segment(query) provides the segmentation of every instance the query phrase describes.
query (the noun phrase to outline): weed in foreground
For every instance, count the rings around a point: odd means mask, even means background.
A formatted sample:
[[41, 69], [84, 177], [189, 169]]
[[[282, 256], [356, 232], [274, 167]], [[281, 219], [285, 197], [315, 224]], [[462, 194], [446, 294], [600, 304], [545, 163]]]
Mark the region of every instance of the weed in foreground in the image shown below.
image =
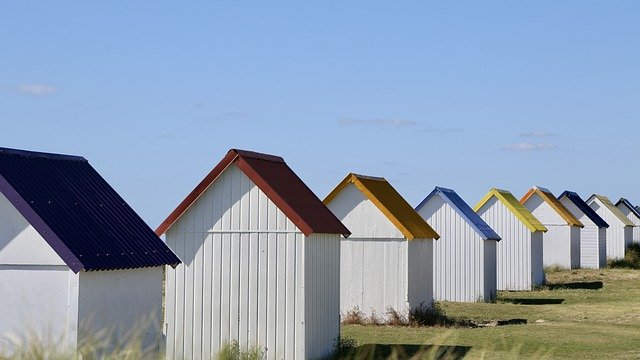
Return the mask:
[[250, 348], [246, 350], [241, 350], [239, 344], [236, 340], [232, 340], [232, 341], [223, 345], [218, 353], [217, 360], [260, 360], [263, 354], [260, 348], [256, 347]]

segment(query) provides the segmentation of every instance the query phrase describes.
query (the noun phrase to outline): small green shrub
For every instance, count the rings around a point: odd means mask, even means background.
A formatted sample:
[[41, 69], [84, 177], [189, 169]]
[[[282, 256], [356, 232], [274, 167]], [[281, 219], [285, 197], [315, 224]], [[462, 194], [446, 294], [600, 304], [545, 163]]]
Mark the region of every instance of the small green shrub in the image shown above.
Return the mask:
[[241, 350], [239, 344], [236, 340], [232, 340], [232, 341], [223, 345], [218, 353], [218, 360], [260, 360], [263, 354], [259, 347], [253, 347], [246, 350]]
[[397, 312], [394, 308], [390, 307], [387, 307], [386, 318], [386, 320], [385, 325], [400, 326], [406, 325], [409, 323], [408, 322], [407, 318], [403, 315]]
[[636, 269], [640, 269], [640, 244], [634, 243], [629, 245], [625, 251], [625, 257], [622, 259], [610, 260], [608, 264], [610, 268], [621, 268]]

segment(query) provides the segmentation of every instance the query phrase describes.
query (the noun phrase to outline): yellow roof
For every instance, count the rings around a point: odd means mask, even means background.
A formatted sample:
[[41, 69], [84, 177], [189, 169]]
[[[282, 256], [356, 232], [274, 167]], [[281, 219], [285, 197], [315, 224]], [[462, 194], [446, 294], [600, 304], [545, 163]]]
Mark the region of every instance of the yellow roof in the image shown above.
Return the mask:
[[477, 212], [484, 205], [494, 196], [516, 215], [531, 232], [539, 231], [547, 232], [547, 228], [516, 199], [509, 191], [493, 188], [474, 206], [473, 210]]
[[323, 201], [326, 206], [348, 185], [352, 184], [364, 194], [401, 232], [409, 241], [415, 238], [428, 238], [439, 239], [440, 237], [437, 233], [411, 206], [384, 178], [366, 176], [350, 173]]
[[532, 195], [537, 194], [566, 221], [568, 225], [573, 226], [585, 227], [563, 204], [548, 190], [544, 188], [535, 186], [528, 191], [523, 197], [520, 201], [523, 205]]

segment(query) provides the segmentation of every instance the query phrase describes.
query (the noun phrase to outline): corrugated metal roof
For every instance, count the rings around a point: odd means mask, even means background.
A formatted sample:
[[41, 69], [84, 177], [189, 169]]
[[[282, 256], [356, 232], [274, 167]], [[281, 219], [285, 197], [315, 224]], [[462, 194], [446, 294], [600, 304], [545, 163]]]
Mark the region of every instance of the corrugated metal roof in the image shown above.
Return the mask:
[[560, 199], [566, 197], [592, 221], [599, 227], [609, 228], [609, 226], [604, 219], [603, 219], [575, 192], [569, 191], [565, 191], [557, 198]]
[[75, 273], [81, 270], [110, 270], [170, 265], [175, 266], [180, 263], [179, 259], [83, 157], [33, 152], [13, 149], [0, 148], [0, 190]]
[[328, 205], [346, 186], [352, 183], [370, 200], [377, 206], [380, 210], [402, 233], [406, 238], [410, 240], [414, 238], [430, 238], [439, 239], [440, 237], [437, 233], [411, 206], [385, 179], [380, 177], [372, 177], [351, 173], [322, 201]]
[[429, 201], [434, 196], [438, 195], [456, 211], [460, 216], [464, 218], [469, 225], [485, 240], [501, 240], [500, 236], [476, 213], [473, 210], [454, 190], [441, 187], [436, 187], [416, 208], [417, 211]]
[[162, 235], [197, 199], [218, 177], [228, 166], [235, 163], [246, 175], [253, 182], [265, 193], [306, 236], [316, 233], [333, 234], [341, 234], [346, 237], [350, 235], [349, 231], [293, 171], [281, 157], [243, 150], [231, 149], [227, 154], [214, 168], [178, 206], [156, 230], [156, 235]]
[[539, 231], [547, 232], [547, 228], [516, 199], [509, 191], [500, 189], [493, 188], [474, 206], [473, 210], [476, 212], [493, 197], [495, 197], [500, 201], [518, 217], [531, 232]]
[[634, 206], [630, 201], [625, 198], [621, 198], [616, 204], [616, 206], [623, 204], [630, 209], [631, 212], [639, 219], [640, 219], [640, 212], [637, 207]]
[[541, 187], [535, 186], [528, 191], [523, 197], [520, 201], [523, 205], [532, 195], [536, 194], [552, 208], [566, 221], [568, 225], [575, 226], [584, 227], [584, 225], [561, 203], [558, 200], [548, 189]]
[[634, 223], [625, 216], [607, 197], [603, 195], [594, 194], [587, 200], [587, 204], [591, 202], [596, 198], [602, 202], [605, 207], [611, 212], [626, 226], [634, 226]]

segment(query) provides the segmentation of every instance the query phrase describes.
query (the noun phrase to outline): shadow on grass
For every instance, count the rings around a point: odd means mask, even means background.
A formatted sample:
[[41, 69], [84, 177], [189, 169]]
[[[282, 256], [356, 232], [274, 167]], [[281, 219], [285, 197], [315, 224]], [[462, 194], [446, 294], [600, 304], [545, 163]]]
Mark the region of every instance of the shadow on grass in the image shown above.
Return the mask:
[[506, 299], [500, 299], [500, 302], [507, 303], [522, 305], [549, 305], [560, 304], [564, 302], [564, 299], [559, 299], [537, 298], [508, 298]]
[[365, 344], [355, 348], [348, 354], [338, 357], [341, 359], [356, 359], [361, 360], [386, 359], [390, 358], [395, 359], [407, 359], [411, 358], [418, 359], [463, 359], [472, 347], [465, 346], [429, 345], [387, 344]]
[[565, 283], [547, 284], [546, 286], [549, 290], [564, 289], [586, 289], [595, 290], [603, 288], [603, 281], [594, 281], [592, 282], [577, 282]]

